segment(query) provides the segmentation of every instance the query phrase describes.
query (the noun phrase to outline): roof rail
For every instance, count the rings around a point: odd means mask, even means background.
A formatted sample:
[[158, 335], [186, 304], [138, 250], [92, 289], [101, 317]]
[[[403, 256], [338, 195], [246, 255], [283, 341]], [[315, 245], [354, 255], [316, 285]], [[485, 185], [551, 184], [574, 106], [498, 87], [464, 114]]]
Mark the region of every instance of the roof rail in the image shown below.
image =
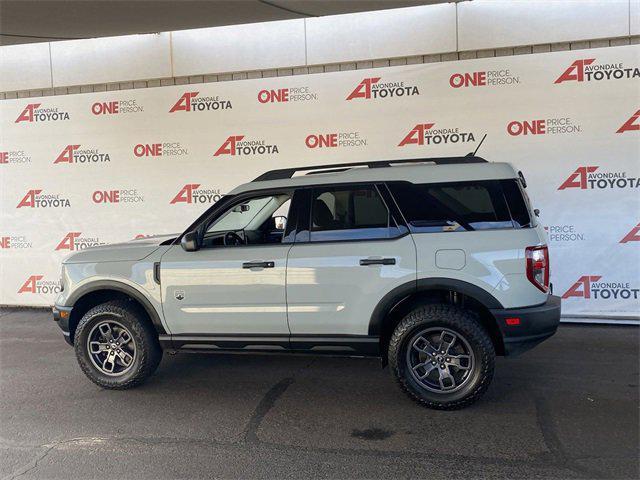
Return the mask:
[[267, 172], [254, 179], [252, 182], [284, 179], [291, 178], [297, 172], [307, 171], [307, 174], [326, 173], [331, 173], [345, 171], [353, 167], [383, 168], [390, 167], [395, 164], [420, 163], [433, 163], [437, 165], [467, 164], [474, 163], [488, 163], [484, 158], [471, 155], [457, 157], [422, 158], [361, 162], [331, 164], [290, 168], [273, 170]]

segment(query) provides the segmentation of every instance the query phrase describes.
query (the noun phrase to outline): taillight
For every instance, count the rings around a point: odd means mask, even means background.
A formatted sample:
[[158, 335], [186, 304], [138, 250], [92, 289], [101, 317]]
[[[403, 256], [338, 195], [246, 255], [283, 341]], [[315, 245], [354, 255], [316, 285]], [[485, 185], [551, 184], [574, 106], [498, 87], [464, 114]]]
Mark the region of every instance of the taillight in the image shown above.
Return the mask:
[[540, 290], [546, 293], [549, 291], [549, 259], [548, 248], [545, 244], [541, 246], [531, 246], [526, 248], [526, 271], [528, 280]]

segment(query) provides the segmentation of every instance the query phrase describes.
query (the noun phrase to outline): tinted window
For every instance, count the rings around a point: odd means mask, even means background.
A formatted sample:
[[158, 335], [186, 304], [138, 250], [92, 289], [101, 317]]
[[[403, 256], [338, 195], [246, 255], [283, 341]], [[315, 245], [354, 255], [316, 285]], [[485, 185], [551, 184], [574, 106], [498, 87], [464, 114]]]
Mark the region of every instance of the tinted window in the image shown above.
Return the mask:
[[528, 199], [525, 198], [526, 194], [522, 188], [518, 180], [501, 180], [501, 184], [503, 188], [505, 198], [513, 220], [516, 227], [526, 227], [531, 225], [531, 217], [529, 212]]
[[345, 240], [387, 238], [397, 236], [398, 231], [383, 200], [375, 186], [343, 187], [323, 187], [313, 189], [311, 201], [310, 241]]
[[429, 184], [413, 184], [402, 182], [388, 184], [404, 215], [414, 231], [423, 232], [439, 232], [496, 229], [514, 227], [509, 209], [506, 203], [501, 181], [460, 182]]

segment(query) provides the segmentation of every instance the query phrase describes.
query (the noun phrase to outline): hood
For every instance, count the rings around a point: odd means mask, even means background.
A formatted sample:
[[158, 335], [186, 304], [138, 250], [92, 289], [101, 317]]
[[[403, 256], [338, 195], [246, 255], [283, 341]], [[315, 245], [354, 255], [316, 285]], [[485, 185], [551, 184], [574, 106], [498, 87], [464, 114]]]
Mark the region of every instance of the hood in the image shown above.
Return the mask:
[[170, 235], [159, 235], [141, 238], [125, 242], [96, 246], [88, 248], [71, 254], [64, 259], [63, 263], [67, 264], [76, 263], [93, 263], [113, 261], [136, 261], [141, 260], [149, 255], [165, 242], [169, 242], [179, 236], [179, 234], [172, 234]]

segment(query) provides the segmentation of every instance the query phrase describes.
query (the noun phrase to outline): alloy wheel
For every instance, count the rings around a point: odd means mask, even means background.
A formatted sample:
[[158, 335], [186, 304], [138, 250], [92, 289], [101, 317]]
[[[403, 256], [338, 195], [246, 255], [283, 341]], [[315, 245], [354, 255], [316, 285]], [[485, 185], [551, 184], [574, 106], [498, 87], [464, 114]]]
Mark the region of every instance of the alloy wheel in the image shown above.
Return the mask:
[[422, 387], [432, 392], [439, 393], [449, 393], [457, 391], [469, 382], [475, 363], [475, 356], [467, 340], [459, 333], [447, 328], [439, 327], [433, 327], [421, 331], [413, 336], [408, 343], [406, 358], [407, 366], [414, 380]]
[[119, 322], [112, 320], [105, 320], [97, 323], [91, 330], [87, 338], [87, 349], [90, 358], [93, 364], [101, 373], [111, 376], [119, 376], [124, 374], [131, 369], [134, 363], [136, 355], [136, 347], [135, 342], [129, 330]]

